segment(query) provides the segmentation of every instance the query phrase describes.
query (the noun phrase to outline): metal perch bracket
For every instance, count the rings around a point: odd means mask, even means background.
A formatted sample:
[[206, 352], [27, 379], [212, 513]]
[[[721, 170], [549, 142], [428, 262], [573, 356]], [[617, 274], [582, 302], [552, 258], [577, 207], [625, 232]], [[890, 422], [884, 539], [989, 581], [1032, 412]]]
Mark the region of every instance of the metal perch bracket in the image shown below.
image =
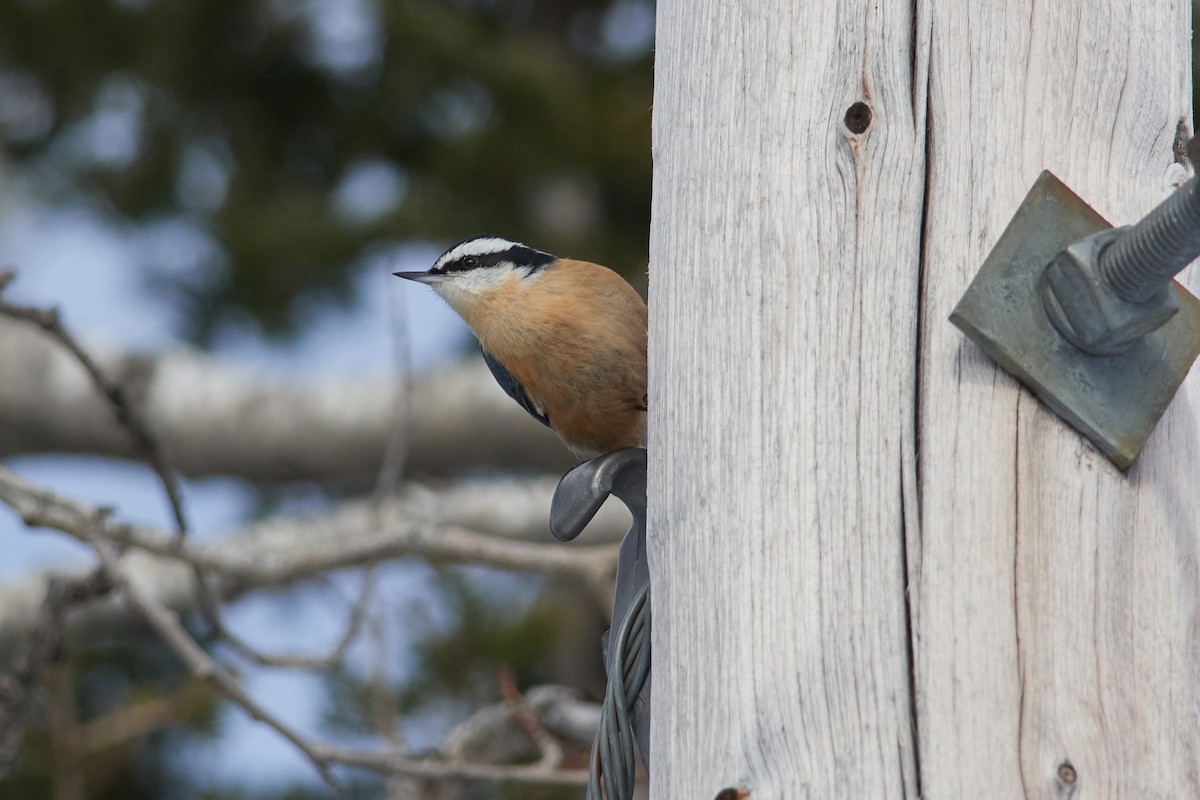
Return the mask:
[[650, 680], [650, 617], [649, 574], [646, 546], [646, 510], [647, 456], [645, 448], [622, 448], [578, 465], [560, 479], [551, 504], [550, 527], [554, 536], [563, 542], [577, 538], [611, 493], [623, 501], [632, 513], [633, 523], [623, 540], [619, 554], [612, 620], [615, 630], [606, 631], [602, 641], [608, 683], [601, 722], [592, 753], [588, 798], [601, 798], [601, 782], [609, 799], [622, 800], [632, 797], [635, 774], [633, 750], [635, 743], [644, 764], [649, 765]]
[[[1089, 439], [1123, 471], [1131, 465], [1200, 353], [1200, 301], [1171, 278], [1200, 255], [1200, 181], [1194, 176], [1135, 226], [1115, 229], [1048, 170], [1042, 172], [949, 319], [1060, 416]], [[1200, 169], [1200, 137], [1188, 142], [1189, 159]]]

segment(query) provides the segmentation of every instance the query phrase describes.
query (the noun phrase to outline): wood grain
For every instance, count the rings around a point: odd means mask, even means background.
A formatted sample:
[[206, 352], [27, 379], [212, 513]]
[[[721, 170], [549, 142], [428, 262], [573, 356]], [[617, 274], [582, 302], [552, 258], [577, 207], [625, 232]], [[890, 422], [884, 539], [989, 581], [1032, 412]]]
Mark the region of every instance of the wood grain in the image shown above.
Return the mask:
[[1120, 472], [946, 323], [946, 318], [1037, 175], [1048, 167], [1113, 222], [1130, 223], [1150, 209], [1185, 173], [1172, 152], [1178, 124], [1189, 117], [1187, 5], [1080, 1], [1070, 2], [941, 4], [931, 18], [929, 178], [922, 308], [919, 468], [922, 534], [911, 582], [919, 600], [915, 642], [922, 791], [925, 798], [1200, 797], [1196, 561], [1200, 516], [1200, 444], [1195, 427], [1199, 384], [1191, 377], [1128, 476]]
[[[772, 2], [754, 5], [708, 0], [659, 4], [654, 148], [656, 163], [651, 251], [651, 477], [655, 626], [652, 797], [710, 799], [727, 787], [745, 786], [752, 798], [917, 797], [910, 705], [901, 481], [902, 441], [912, 427], [924, 121], [914, 115], [910, 5]], [[847, 109], [861, 100], [872, 105], [872, 125], [859, 137], [842, 128]]]
[[[1200, 524], [1200, 382], [1189, 379], [1130, 473], [1123, 475], [966, 340], [946, 319], [1037, 174], [1048, 167], [1114, 222], [1133, 222], [1186, 176], [1173, 150], [1181, 120], [1190, 123], [1188, 6], [1176, 0], [1149, 6], [1135, 2], [809, 3], [663, 0], [658, 7], [650, 293], [650, 549], [655, 611], [652, 797], [705, 799], [738, 785], [761, 798], [1200, 798], [1200, 726], [1197, 553]], [[860, 99], [871, 105], [872, 123], [860, 136], [843, 129], [845, 111]]]

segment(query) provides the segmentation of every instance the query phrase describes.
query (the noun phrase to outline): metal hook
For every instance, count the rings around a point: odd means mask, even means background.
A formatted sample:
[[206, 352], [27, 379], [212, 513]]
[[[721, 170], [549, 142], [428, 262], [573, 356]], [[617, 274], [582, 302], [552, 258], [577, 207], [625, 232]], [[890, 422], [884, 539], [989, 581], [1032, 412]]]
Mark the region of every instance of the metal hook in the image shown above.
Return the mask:
[[615, 643], [610, 629], [602, 640], [608, 683], [601, 724], [592, 753], [592, 771], [587, 797], [599, 799], [601, 781], [612, 800], [632, 797], [634, 774], [631, 740], [635, 741], [644, 765], [649, 765], [650, 679], [650, 618], [649, 575], [646, 546], [646, 506], [647, 454], [644, 448], [622, 448], [578, 465], [561, 478], [551, 504], [550, 529], [561, 542], [576, 539], [611, 494], [622, 500], [632, 512], [633, 524], [623, 540], [619, 554], [612, 620], [617, 631]]

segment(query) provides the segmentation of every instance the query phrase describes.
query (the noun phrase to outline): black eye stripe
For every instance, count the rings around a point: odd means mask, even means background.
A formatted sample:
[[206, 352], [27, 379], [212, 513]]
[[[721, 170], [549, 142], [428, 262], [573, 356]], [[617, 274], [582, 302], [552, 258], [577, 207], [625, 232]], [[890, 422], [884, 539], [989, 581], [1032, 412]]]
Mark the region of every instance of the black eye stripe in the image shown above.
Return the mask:
[[554, 261], [554, 256], [520, 245], [516, 245], [497, 252], [467, 255], [456, 258], [433, 271], [440, 273], [460, 272], [488, 268], [507, 262], [519, 266], [529, 267], [535, 270], [543, 268]]

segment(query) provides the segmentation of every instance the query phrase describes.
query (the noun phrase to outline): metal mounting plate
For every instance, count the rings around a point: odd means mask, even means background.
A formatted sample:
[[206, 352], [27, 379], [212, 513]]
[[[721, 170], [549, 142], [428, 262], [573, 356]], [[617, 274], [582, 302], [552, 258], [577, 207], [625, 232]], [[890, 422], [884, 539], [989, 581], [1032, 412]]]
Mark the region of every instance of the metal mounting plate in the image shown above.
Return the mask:
[[1007, 371], [1032, 390], [1047, 405], [1084, 435], [1121, 469], [1128, 469], [1174, 396], [1200, 350], [1200, 301], [1176, 283], [1181, 310], [1170, 321], [1120, 354], [1095, 357], [1076, 348], [1060, 335], [1046, 315], [1038, 288], [1040, 275], [1053, 257], [1072, 242], [1112, 226], [1049, 171], [1042, 172], [949, 319]]

